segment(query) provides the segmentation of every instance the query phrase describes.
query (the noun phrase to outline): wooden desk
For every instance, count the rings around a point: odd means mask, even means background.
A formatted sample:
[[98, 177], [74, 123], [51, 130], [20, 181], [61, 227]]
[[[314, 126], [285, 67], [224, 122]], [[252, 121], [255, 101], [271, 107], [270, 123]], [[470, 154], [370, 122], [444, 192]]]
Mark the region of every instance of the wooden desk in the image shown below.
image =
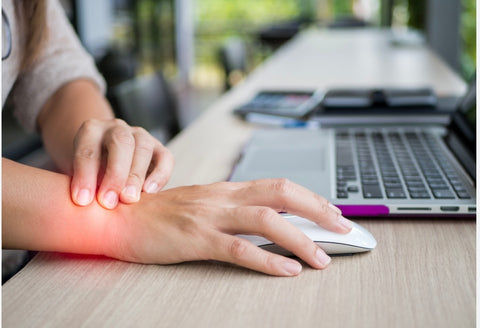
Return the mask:
[[[78, 326], [95, 327], [329, 327], [475, 327], [475, 268], [476, 226], [474, 220], [363, 219], [358, 221], [372, 232], [378, 242], [377, 248], [370, 253], [335, 258], [325, 271], [316, 271], [306, 266], [301, 274], [294, 278], [277, 278], [221, 263], [197, 262], [165, 266], [132, 264], [104, 258], [50, 253], [41, 253], [23, 270], [3, 286], [3, 323], [5, 327], [74, 327]], [[178, 162], [169, 186], [208, 183], [226, 179], [252, 127], [235, 119], [231, 114], [232, 107], [244, 101], [262, 87], [308, 88], [339, 86], [397, 86], [432, 85], [439, 94], [460, 96], [465, 90], [465, 84], [425, 47], [393, 47], [388, 40], [388, 32], [368, 31], [306, 32], [283, 48], [244, 83], [224, 96], [201, 117], [169, 144]]]

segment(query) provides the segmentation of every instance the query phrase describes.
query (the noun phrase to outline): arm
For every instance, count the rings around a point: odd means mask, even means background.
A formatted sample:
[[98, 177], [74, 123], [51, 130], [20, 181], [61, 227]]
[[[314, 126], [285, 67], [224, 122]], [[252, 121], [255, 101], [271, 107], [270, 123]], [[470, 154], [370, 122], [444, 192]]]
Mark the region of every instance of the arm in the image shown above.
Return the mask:
[[[121, 120], [115, 120], [111, 109], [103, 95], [105, 83], [96, 68], [93, 58], [84, 50], [58, 1], [46, 1], [46, 39], [37, 50], [36, 61], [19, 71], [9, 96], [15, 109], [15, 114], [25, 129], [30, 131], [37, 130], [41, 133], [47, 150], [52, 156], [57, 166], [62, 172], [73, 176], [70, 192], [72, 200], [78, 205], [86, 206], [96, 198], [102, 206], [112, 209], [120, 202], [131, 203], [139, 200], [141, 191], [156, 192], [166, 184], [173, 168], [173, 158], [163, 145], [143, 129], [129, 126]], [[20, 45], [21, 33], [14, 33]], [[17, 47], [20, 58], [25, 49]], [[22, 26], [27, 30], [29, 26]], [[19, 15], [23, 13], [20, 8]], [[97, 177], [101, 178], [97, 183]]]
[[[70, 193], [74, 203], [85, 206], [92, 202], [96, 193], [98, 201], [106, 208], [111, 209], [115, 208], [120, 200], [125, 203], [131, 203], [139, 200], [141, 191], [155, 193], [167, 183], [173, 169], [174, 160], [169, 151], [157, 140], [142, 128], [128, 126], [125, 122], [115, 119], [110, 106], [95, 84], [85, 79], [77, 79], [63, 86], [50, 97], [39, 113], [37, 121], [47, 150], [63, 173], [73, 176]], [[105, 173], [98, 182], [99, 172]]]
[[73, 172], [74, 144], [75, 136], [84, 122], [90, 119], [107, 120], [112, 120], [114, 116], [109, 104], [98, 89], [98, 87], [90, 81], [85, 79], [79, 79], [66, 84], [57, 91], [47, 102], [41, 110], [37, 119], [38, 124], [46, 149], [60, 170], [64, 173], [71, 175]]
[[70, 178], [64, 175], [23, 165], [6, 159], [2, 159], [2, 247], [7, 248], [46, 251], [60, 251], [76, 253], [105, 254], [101, 239], [103, 238], [107, 220], [114, 214], [95, 203], [88, 207], [80, 207], [71, 202], [69, 192]]
[[351, 223], [340, 215], [339, 210], [319, 196], [286, 180], [262, 180], [240, 183], [223, 182], [210, 185], [175, 188], [153, 194], [144, 195], [139, 202], [129, 205], [121, 204], [113, 210], [106, 210], [95, 202], [85, 208], [73, 204], [68, 195], [69, 177], [64, 175], [29, 167], [4, 159], [2, 172], [3, 186], [3, 212], [2, 229], [3, 247], [36, 250], [96, 254], [100, 254], [131, 262], [163, 264], [197, 260], [217, 260], [232, 263], [273, 275], [290, 276], [300, 274], [301, 266], [298, 261], [265, 251], [234, 235], [239, 233], [262, 235], [294, 253], [314, 268], [323, 269], [329, 264], [330, 258], [306, 236], [278, 214], [280, 210], [306, 217], [332, 231], [345, 233], [351, 230]]

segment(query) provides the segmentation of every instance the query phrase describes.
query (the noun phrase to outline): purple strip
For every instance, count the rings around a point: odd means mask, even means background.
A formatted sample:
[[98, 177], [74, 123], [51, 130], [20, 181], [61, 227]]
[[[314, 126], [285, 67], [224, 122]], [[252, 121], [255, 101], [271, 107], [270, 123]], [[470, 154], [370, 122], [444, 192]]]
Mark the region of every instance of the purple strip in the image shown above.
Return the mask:
[[347, 216], [380, 216], [389, 214], [389, 208], [384, 205], [335, 205], [342, 211], [342, 215]]

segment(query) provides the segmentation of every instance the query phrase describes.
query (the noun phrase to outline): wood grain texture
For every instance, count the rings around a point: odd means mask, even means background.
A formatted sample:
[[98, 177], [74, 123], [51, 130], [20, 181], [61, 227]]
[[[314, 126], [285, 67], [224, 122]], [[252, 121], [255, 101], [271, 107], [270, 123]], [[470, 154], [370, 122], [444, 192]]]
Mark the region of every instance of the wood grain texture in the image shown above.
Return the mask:
[[305, 266], [300, 276], [293, 278], [281, 278], [271, 277], [228, 264], [213, 262], [197, 262], [166, 266], [131, 264], [104, 258], [50, 253], [42, 253], [23, 271], [9, 282], [3, 292], [3, 327], [39, 326], [76, 327], [100, 326], [105, 327], [148, 327], [152, 326], [171, 327], [316, 327], [320, 326], [334, 327], [475, 327], [475, 224], [471, 221], [409, 221], [361, 220], [362, 224], [376, 236], [379, 246], [373, 251], [362, 255], [335, 257], [327, 270], [318, 271]]
[[[106, 258], [42, 252], [18, 274], [3, 286], [2, 305], [2, 323], [4, 327], [297, 327], [475, 327], [476, 253], [476, 225], [474, 220], [400, 219], [358, 219], [377, 238], [378, 246], [372, 252], [351, 256], [335, 257], [327, 270], [316, 271], [305, 265], [302, 274], [293, 278], [272, 277], [228, 264], [215, 262], [196, 262], [165, 266], [132, 264]], [[168, 145], [176, 158], [176, 167], [168, 188], [183, 185], [210, 183], [226, 179], [253, 128], [232, 116], [231, 111], [258, 90], [271, 87], [306, 88], [365, 83], [371, 85], [383, 83], [394, 86], [419, 85], [425, 82], [433, 84], [438, 93], [460, 95], [465, 89], [465, 84], [425, 47], [394, 49], [387, 44], [384, 32], [307, 32], [283, 48], [239, 86], [228, 93]], [[347, 44], [357, 47], [358, 51], [346, 53]], [[403, 71], [422, 70], [410, 76]]]

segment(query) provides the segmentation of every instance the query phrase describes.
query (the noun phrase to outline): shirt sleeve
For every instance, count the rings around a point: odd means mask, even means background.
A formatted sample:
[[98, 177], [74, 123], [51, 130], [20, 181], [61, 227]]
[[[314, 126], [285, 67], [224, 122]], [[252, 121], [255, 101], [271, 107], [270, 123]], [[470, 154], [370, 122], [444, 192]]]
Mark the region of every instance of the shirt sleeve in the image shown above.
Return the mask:
[[36, 120], [41, 108], [52, 95], [61, 87], [68, 82], [81, 78], [89, 79], [95, 83], [101, 92], [105, 93], [106, 86], [103, 78], [97, 70], [93, 59], [85, 50], [80, 43], [61, 6], [57, 0], [48, 0], [47, 5], [47, 17], [48, 39], [44, 44], [38, 59], [28, 71], [22, 73], [17, 80], [13, 88], [12, 100], [15, 110], [15, 115], [26, 131], [32, 132], [37, 129]]

